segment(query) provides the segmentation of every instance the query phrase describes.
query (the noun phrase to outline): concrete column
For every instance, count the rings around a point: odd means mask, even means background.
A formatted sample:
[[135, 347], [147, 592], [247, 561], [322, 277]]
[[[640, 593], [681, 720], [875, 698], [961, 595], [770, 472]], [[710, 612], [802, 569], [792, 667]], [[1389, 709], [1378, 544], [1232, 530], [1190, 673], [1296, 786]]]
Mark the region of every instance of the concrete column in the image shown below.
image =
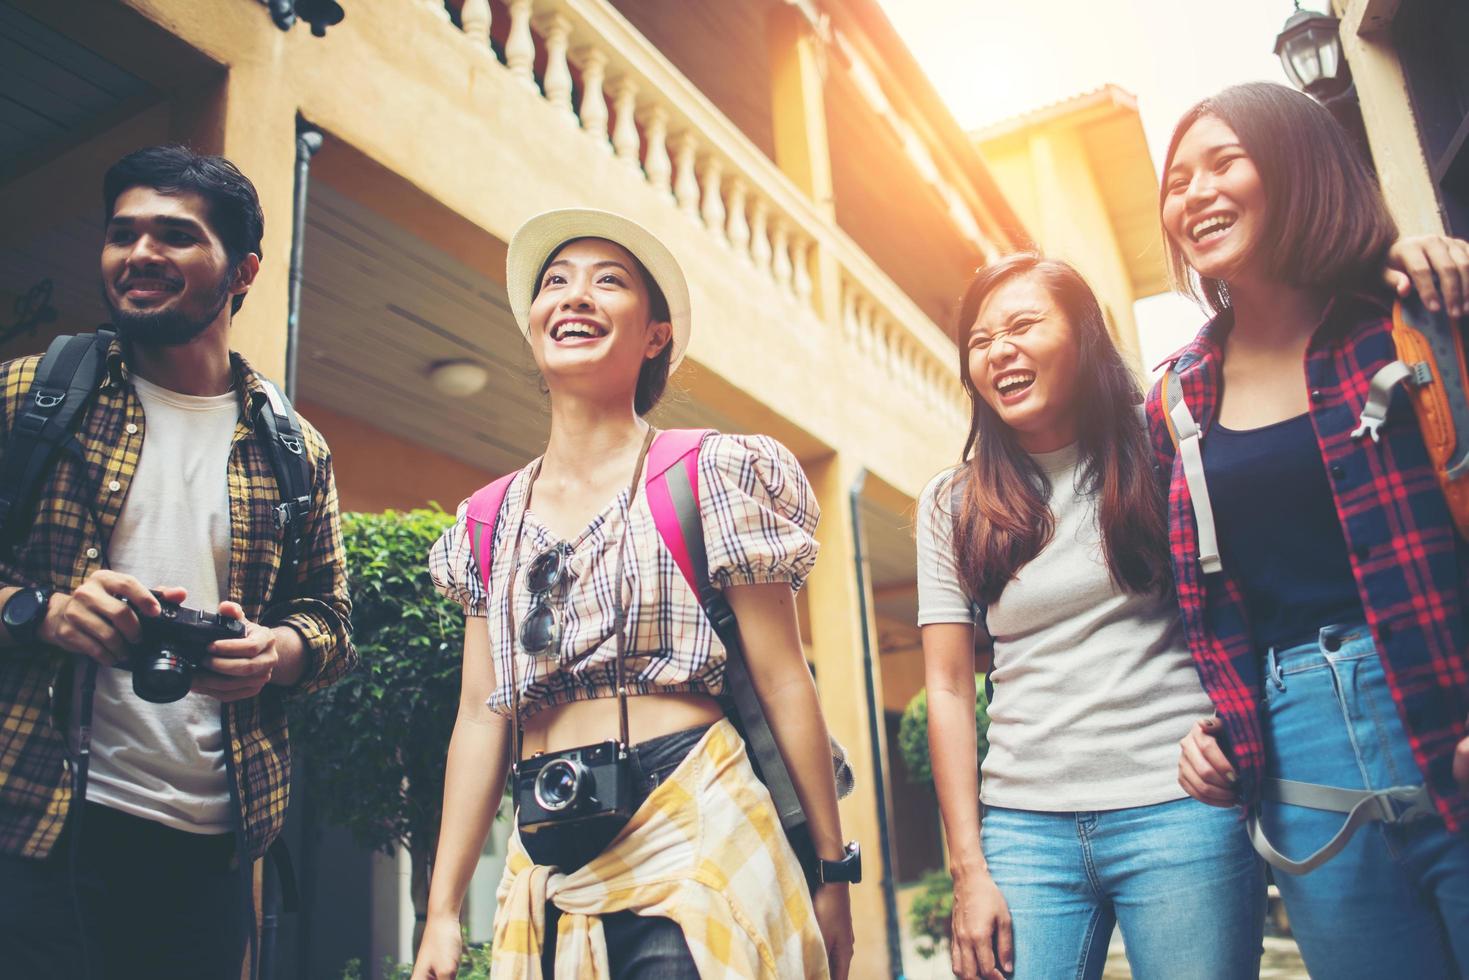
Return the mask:
[[[804, 15], [793, 5], [779, 5], [769, 13], [768, 36], [771, 66], [772, 118], [776, 163], [830, 220], [835, 220], [833, 183], [824, 100], [824, 56], [821, 44]], [[839, 273], [835, 260], [817, 243], [812, 270], [814, 308], [832, 325], [838, 325], [840, 304]]]
[[259, 59], [233, 65], [216, 85], [178, 102], [172, 117], [172, 136], [199, 151], [223, 155], [232, 161], [256, 186], [265, 216], [261, 270], [231, 328], [231, 347], [241, 352], [255, 368], [280, 381], [284, 381], [295, 157], [297, 100], [281, 56], [283, 46], [272, 46], [258, 52]]
[[[822, 509], [820, 530], [821, 556], [807, 586], [812, 640], [810, 651], [825, 716], [834, 737], [845, 747], [857, 781], [853, 794], [840, 804], [843, 834], [862, 843], [865, 879], [851, 891], [857, 945], [851, 974], [855, 978], [889, 977], [888, 931], [883, 882], [890, 871], [884, 865], [880, 843], [875, 758], [885, 758], [885, 749], [873, 746], [863, 653], [862, 610], [855, 570], [856, 555], [849, 493], [861, 469], [857, 460], [837, 454], [817, 461], [802, 461]], [[882, 689], [880, 676], [873, 678], [877, 691]], [[869, 584], [866, 608], [872, 610]], [[878, 669], [875, 650], [873, 671]]]

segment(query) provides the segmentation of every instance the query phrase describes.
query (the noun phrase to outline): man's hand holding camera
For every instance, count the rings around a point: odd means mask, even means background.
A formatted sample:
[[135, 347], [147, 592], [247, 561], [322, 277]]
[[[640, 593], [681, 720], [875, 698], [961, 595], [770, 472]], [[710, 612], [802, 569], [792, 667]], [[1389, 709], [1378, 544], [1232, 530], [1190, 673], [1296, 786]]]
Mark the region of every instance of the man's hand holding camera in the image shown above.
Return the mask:
[[288, 627], [271, 628], [245, 620], [243, 609], [234, 602], [222, 602], [218, 614], [246, 622], [244, 638], [217, 641], [209, 646], [210, 657], [201, 664], [210, 672], [195, 675], [192, 692], [206, 694], [225, 702], [254, 697], [269, 683], [290, 684], [299, 679], [303, 658], [302, 642], [298, 632]]
[[[52, 596], [47, 614], [38, 627], [36, 637], [43, 643], [88, 657], [107, 667], [120, 665], [128, 659], [131, 647], [141, 641], [142, 629], [138, 615], [158, 615], [162, 608], [158, 597], [133, 577], [110, 570], [94, 571], [72, 594], [57, 593]], [[178, 586], [158, 589], [165, 601], [183, 602], [187, 592]]]
[[[185, 590], [176, 586], [150, 590], [135, 578], [109, 569], [93, 572], [75, 592], [53, 594], [45, 617], [36, 631], [39, 641], [87, 657], [107, 667], [125, 666], [144, 637], [144, 620], [165, 614], [165, 603], [180, 605], [188, 598]], [[288, 627], [271, 628], [246, 620], [242, 606], [228, 601], [219, 604], [218, 616], [244, 623], [243, 636], [209, 643], [188, 689], [226, 702], [255, 697], [268, 684], [290, 685], [300, 678], [304, 662], [304, 645], [299, 633]]]

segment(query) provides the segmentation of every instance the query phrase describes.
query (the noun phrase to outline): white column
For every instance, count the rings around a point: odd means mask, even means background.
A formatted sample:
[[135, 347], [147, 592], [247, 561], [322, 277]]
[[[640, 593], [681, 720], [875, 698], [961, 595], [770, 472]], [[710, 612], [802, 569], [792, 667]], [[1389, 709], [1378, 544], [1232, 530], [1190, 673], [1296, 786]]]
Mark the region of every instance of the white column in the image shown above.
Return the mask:
[[751, 229], [751, 256], [756, 268], [766, 272], [770, 269], [772, 250], [768, 234], [768, 203], [761, 197], [756, 197], [753, 209]]
[[722, 162], [717, 156], [709, 155], [704, 158], [703, 173], [702, 200], [700, 213], [707, 228], [722, 240], [725, 236], [724, 224], [727, 215], [722, 196]]
[[606, 150], [611, 149], [608, 139], [608, 110], [603, 88], [607, 59], [605, 54], [598, 48], [586, 47], [578, 52], [583, 84], [583, 92], [580, 110], [581, 125], [586, 132], [592, 135], [599, 146]]
[[572, 100], [572, 80], [567, 60], [568, 41], [571, 23], [564, 15], [557, 13], [544, 20], [544, 33], [546, 52], [546, 63], [543, 80], [545, 96], [552, 105], [564, 111], [569, 118], [574, 116]]
[[671, 189], [670, 179], [673, 168], [668, 152], [667, 137], [667, 111], [663, 106], [655, 104], [647, 110], [644, 119], [644, 128], [647, 144], [644, 167], [649, 183], [656, 189], [667, 192]]
[[726, 235], [732, 247], [737, 254], [748, 255], [751, 233], [747, 222], [746, 209], [748, 189], [742, 178], [736, 177], [731, 180]]
[[691, 216], [697, 216], [699, 205], [699, 187], [695, 167], [697, 148], [697, 139], [690, 131], [684, 130], [677, 134], [670, 144], [674, 162], [673, 191], [675, 199], [680, 209]]
[[638, 84], [632, 77], [625, 75], [613, 81], [609, 89], [612, 98], [615, 115], [612, 134], [612, 144], [616, 157], [635, 169], [640, 169], [640, 138], [635, 119]]
[[531, 29], [532, 0], [508, 0], [510, 23], [505, 49], [506, 64], [512, 75], [533, 91], [537, 89], [533, 75], [534, 45]]
[[788, 243], [789, 234], [784, 218], [777, 217], [774, 222], [774, 231], [772, 237], [772, 271], [775, 279], [778, 284], [789, 289], [792, 284], [793, 269], [790, 257]]
[[794, 273], [794, 287], [796, 295], [803, 305], [810, 307], [814, 291], [813, 282], [810, 272], [810, 240], [803, 235], [798, 235], [793, 239], [792, 254]]
[[474, 41], [477, 46], [488, 47], [492, 23], [492, 11], [488, 0], [465, 0], [461, 9], [461, 22], [463, 33]]

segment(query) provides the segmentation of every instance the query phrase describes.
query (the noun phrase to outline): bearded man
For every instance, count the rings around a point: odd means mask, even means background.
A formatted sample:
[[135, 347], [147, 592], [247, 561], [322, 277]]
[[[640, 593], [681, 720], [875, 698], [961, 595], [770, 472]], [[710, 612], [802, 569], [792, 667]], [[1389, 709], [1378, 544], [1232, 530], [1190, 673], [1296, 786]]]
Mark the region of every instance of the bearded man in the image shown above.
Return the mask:
[[[282, 402], [272, 385], [229, 348], [230, 326], [260, 268], [263, 215], [254, 186], [232, 163], [172, 145], [140, 149], [115, 163], [104, 177], [105, 233], [101, 251], [102, 291], [115, 333], [89, 390], [74, 434], [39, 477], [32, 510], [0, 552], [0, 947], [15, 976], [237, 978], [254, 935], [252, 871], [284, 824], [290, 768], [284, 700], [332, 684], [355, 665], [336, 491], [328, 447], [313, 427], [300, 422], [301, 513], [290, 526], [278, 518], [280, 452], [271, 443]], [[237, 622], [233, 636], [203, 647], [196, 669], [182, 672], [174, 661], [149, 661], [183, 686], [161, 699], [134, 682], [151, 619], [179, 616], [175, 604]], [[38, 356], [0, 364], [0, 451], [16, 441], [39, 398]]]

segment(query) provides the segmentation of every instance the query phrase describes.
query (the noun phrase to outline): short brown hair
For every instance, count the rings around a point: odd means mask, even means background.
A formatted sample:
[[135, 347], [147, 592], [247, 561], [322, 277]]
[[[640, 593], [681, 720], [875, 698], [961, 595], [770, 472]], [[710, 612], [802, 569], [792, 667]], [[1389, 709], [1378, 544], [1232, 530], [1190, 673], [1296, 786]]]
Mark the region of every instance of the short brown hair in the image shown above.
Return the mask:
[[[1326, 108], [1305, 94], [1278, 83], [1258, 82], [1232, 86], [1192, 106], [1175, 126], [1164, 162], [1159, 211], [1167, 194], [1167, 177], [1183, 135], [1203, 116], [1214, 116], [1232, 129], [1261, 177], [1267, 207], [1261, 245], [1266, 263], [1287, 285], [1343, 291], [1357, 289], [1375, 280], [1398, 233], [1376, 181], [1356, 146]], [[1191, 268], [1165, 228], [1163, 235], [1175, 288], [1200, 301], [1216, 314], [1229, 305], [1226, 282], [1203, 277]]]

